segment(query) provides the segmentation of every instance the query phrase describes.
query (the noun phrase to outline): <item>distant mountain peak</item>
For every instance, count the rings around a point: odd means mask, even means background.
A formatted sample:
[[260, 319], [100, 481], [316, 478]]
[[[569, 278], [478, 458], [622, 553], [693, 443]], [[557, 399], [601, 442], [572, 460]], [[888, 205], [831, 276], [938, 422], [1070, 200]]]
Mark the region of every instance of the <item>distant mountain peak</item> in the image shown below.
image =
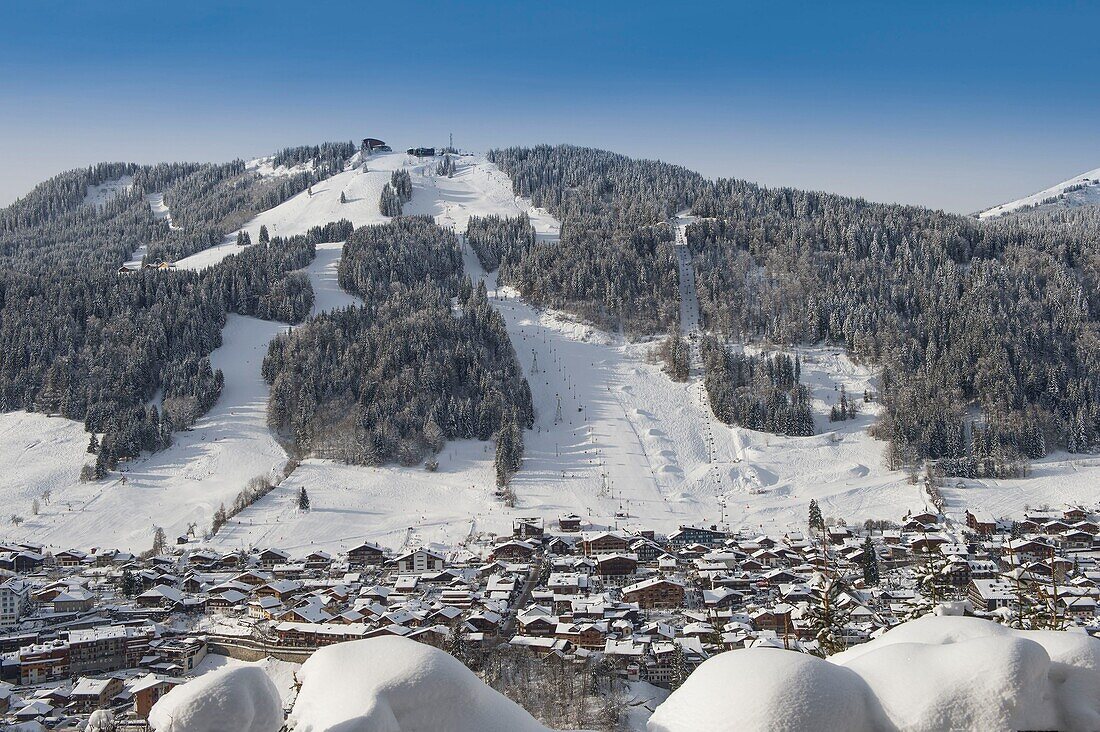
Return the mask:
[[976, 215], [980, 219], [987, 219], [999, 217], [1007, 214], [1044, 207], [1073, 207], [1085, 205], [1100, 205], [1100, 167], [1067, 180], [1037, 193], [981, 211]]

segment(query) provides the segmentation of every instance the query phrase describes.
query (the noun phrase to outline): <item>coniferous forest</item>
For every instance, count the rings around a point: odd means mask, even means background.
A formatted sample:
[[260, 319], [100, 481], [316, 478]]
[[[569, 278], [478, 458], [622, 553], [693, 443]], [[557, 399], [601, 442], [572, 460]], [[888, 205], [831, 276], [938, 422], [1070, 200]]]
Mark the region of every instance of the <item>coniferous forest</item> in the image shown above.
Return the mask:
[[[217, 401], [223, 376], [212, 368], [208, 356], [218, 346], [227, 314], [234, 313], [294, 323], [302, 320], [312, 307], [313, 293], [308, 279], [296, 271], [313, 260], [316, 242], [351, 232], [349, 222], [333, 224], [290, 239], [271, 238], [265, 245], [246, 248], [202, 272], [149, 269], [119, 273], [118, 267], [143, 246], [147, 248], [146, 262], [197, 251], [222, 241], [222, 227], [243, 220], [308, 186], [307, 178], [278, 178], [274, 183], [248, 172], [239, 161], [225, 165], [174, 164], [151, 166], [104, 164], [65, 173], [45, 182], [0, 213], [0, 410], [22, 409], [60, 415], [83, 422], [94, 437], [97, 474], [144, 450], [158, 450], [170, 444], [172, 431], [188, 427]], [[84, 203], [88, 188], [126, 176], [132, 178], [132, 187], [99, 206]], [[163, 192], [178, 230], [153, 216], [145, 195]]]
[[[853, 357], [881, 366], [881, 395], [886, 411], [873, 430], [889, 443], [888, 460], [894, 468], [933, 459], [946, 474], [1008, 477], [1022, 473], [1027, 461], [1056, 448], [1081, 452], [1100, 441], [1100, 228], [1096, 209], [1033, 211], [991, 222], [910, 206], [877, 204], [841, 196], [782, 188], [773, 190], [735, 179], [708, 180], [676, 166], [567, 145], [497, 150], [490, 155], [512, 178], [514, 192], [553, 212], [562, 222], [561, 246], [532, 246], [502, 278], [535, 302], [570, 309], [597, 322], [638, 334], [658, 334], [674, 322], [678, 296], [667, 219], [687, 207], [699, 218], [687, 231], [705, 329], [722, 338], [785, 345], [826, 342], [845, 345]], [[742, 420], [729, 400], [718, 400], [721, 419]], [[712, 352], [711, 367], [729, 363]]]
[[405, 217], [384, 225], [359, 228], [347, 239], [339, 271], [340, 285], [363, 300], [363, 305], [324, 313], [272, 342], [262, 370], [271, 387], [268, 416], [271, 427], [295, 442], [301, 452], [370, 466], [394, 460], [410, 466], [439, 451], [447, 439], [496, 439], [514, 422], [529, 429], [533, 422], [531, 395], [500, 315], [489, 304], [483, 284], [475, 288], [464, 274], [456, 235], [435, 225], [429, 217]]

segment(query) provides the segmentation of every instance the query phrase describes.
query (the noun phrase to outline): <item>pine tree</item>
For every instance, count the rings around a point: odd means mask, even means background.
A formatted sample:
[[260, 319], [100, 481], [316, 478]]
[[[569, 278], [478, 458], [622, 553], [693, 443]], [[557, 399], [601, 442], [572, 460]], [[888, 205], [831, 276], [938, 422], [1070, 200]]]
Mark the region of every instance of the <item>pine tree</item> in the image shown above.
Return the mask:
[[270, 238], [268, 230], [266, 225], [261, 225], [258, 238], [258, 243], [263, 244], [267, 244], [270, 242]]
[[124, 596], [131, 597], [136, 593], [136, 581], [133, 573], [128, 567], [123, 570], [121, 581], [121, 590]]
[[443, 432], [435, 418], [434, 412], [428, 419], [424, 426], [423, 433], [424, 439], [433, 453], [438, 453], [442, 448], [445, 441]]
[[670, 684], [670, 688], [674, 690], [678, 689], [688, 678], [691, 672], [691, 668], [686, 655], [681, 644], [674, 642], [674, 647], [670, 661], [670, 669], [671, 673]]
[[212, 519], [211, 533], [215, 534], [226, 524], [228, 519], [224, 504], [223, 502], [215, 512]]
[[158, 555], [163, 553], [167, 545], [166, 533], [162, 527], [156, 526], [154, 528], [154, 532], [152, 550], [152, 555]]
[[310, 501], [304, 486], [302, 486], [299, 493], [298, 500], [298, 510], [304, 512], [310, 511]]
[[863, 544], [863, 553], [862, 566], [864, 582], [866, 586], [875, 586], [879, 584], [880, 576], [878, 560], [874, 544], [870, 536], [867, 536]]
[[829, 574], [818, 574], [810, 584], [810, 598], [803, 616], [803, 622], [817, 642], [816, 655], [824, 657], [837, 653], [845, 649], [844, 631], [851, 613], [841, 604], [842, 594], [842, 586], [838, 579]]
[[339, 198], [341, 204], [346, 204], [347, 202], [345, 194], [342, 190]]
[[469, 646], [465, 623], [459, 620], [453, 623], [446, 641], [446, 651], [452, 656], [469, 667], [471, 659], [469, 652]]
[[97, 437], [95, 433], [93, 432], [90, 437], [88, 447], [87, 445], [86, 452], [89, 454], [97, 454], [99, 449], [99, 442]]
[[825, 530], [825, 522], [821, 511], [816, 499], [811, 499], [809, 506], [809, 510], [808, 525], [811, 531], [816, 531], [823, 534]]

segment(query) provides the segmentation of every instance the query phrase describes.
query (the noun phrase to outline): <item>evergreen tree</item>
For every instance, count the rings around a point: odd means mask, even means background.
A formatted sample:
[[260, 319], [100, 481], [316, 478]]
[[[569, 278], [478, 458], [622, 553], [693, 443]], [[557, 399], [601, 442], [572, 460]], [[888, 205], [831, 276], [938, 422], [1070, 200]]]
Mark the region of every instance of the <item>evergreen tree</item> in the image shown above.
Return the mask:
[[167, 544], [166, 534], [163, 528], [155, 525], [154, 530], [152, 549], [152, 555], [160, 555], [165, 551]]
[[346, 204], [347, 200], [344, 192], [342, 191], [341, 191], [339, 200], [341, 204]]
[[306, 512], [310, 511], [310, 502], [305, 487], [302, 486], [299, 493], [297, 505], [299, 511]]
[[136, 594], [137, 588], [137, 584], [133, 573], [129, 567], [128, 567], [123, 570], [121, 581], [121, 591], [125, 597], [132, 597]]
[[446, 646], [445, 650], [452, 656], [460, 661], [470, 667], [471, 661], [469, 643], [464, 621], [458, 620], [452, 624], [446, 642]]
[[99, 448], [99, 442], [97, 436], [93, 431], [90, 436], [89, 443], [85, 451], [89, 454], [98, 454]]
[[261, 225], [259, 230], [258, 243], [263, 244], [267, 244], [270, 242], [270, 238], [268, 230], [266, 225]]
[[670, 684], [670, 688], [674, 691], [684, 684], [690, 675], [691, 669], [687, 656], [680, 644], [673, 641], [674, 647], [670, 661], [670, 669], [671, 673]]
[[869, 587], [878, 585], [880, 580], [879, 564], [874, 544], [870, 536], [867, 536], [863, 544], [863, 552], [862, 565], [863, 577], [865, 585]]
[[825, 522], [821, 511], [816, 499], [811, 499], [809, 506], [808, 526], [811, 532], [815, 531], [823, 534], [825, 530]]
[[802, 621], [817, 643], [815, 654], [824, 657], [832, 655], [845, 649], [846, 642], [843, 636], [851, 613], [842, 602], [843, 593], [840, 581], [829, 573], [816, 575], [809, 588], [810, 598], [803, 616]]

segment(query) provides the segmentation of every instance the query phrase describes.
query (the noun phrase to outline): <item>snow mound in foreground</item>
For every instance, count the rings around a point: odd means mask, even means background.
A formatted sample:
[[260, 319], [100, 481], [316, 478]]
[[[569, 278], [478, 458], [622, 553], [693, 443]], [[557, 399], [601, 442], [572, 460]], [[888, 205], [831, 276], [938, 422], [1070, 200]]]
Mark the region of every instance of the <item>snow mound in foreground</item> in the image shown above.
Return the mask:
[[545, 728], [517, 704], [489, 687], [459, 661], [441, 650], [401, 637], [379, 637], [331, 645], [319, 649], [304, 663], [297, 674], [302, 685], [289, 721], [294, 732], [409, 732], [427, 730], [438, 732], [548, 732]]
[[154, 705], [150, 712], [149, 721], [155, 732], [275, 732], [283, 726], [283, 710], [278, 690], [263, 670], [255, 666], [241, 666], [211, 672], [171, 690]]
[[705, 662], [654, 712], [648, 732], [676, 732], [752, 730], [936, 730], [949, 729], [998, 730], [1027, 729], [1100, 730], [1100, 641], [1080, 632], [1018, 631], [973, 617], [931, 616], [903, 624], [870, 642], [823, 661], [790, 651], [763, 648], [725, 652]]
[[649, 732], [731, 732], [743, 730], [814, 730], [818, 732], [854, 732], [871, 729], [865, 722], [869, 717], [867, 688], [862, 679], [854, 673], [808, 654], [765, 648], [755, 648], [722, 653], [704, 662], [653, 714], [648, 726]]

